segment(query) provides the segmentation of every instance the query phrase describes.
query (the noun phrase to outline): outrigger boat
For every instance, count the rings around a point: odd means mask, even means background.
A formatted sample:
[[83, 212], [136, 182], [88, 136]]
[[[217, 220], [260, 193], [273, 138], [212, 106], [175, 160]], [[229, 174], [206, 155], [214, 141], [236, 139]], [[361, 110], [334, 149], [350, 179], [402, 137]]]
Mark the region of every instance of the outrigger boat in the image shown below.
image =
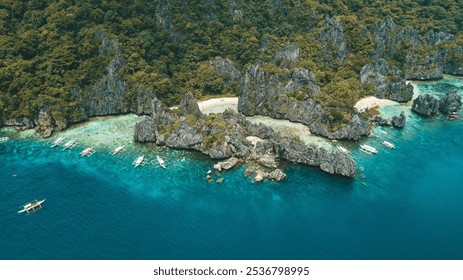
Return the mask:
[[122, 152], [124, 150], [124, 146], [120, 146], [116, 148], [112, 151], [112, 155], [115, 155]]
[[382, 141], [381, 143], [385, 146], [391, 149], [395, 149], [395, 145], [387, 141]]
[[8, 141], [10, 139], [7, 137], [1, 137], [0, 139], [0, 143], [3, 143]]
[[137, 158], [136, 158], [134, 162], [131, 164], [135, 166], [133, 167], [139, 167], [137, 166], [145, 165], [147, 161], [144, 157], [145, 156], [141, 156]]
[[27, 212], [27, 214], [33, 213], [41, 209], [42, 208], [41, 204], [46, 201], [44, 199], [40, 201], [39, 201], [36, 199], [23, 205], [23, 209], [19, 211], [18, 212], [18, 213], [22, 213]]
[[371, 153], [376, 154], [377, 152], [378, 151], [374, 148], [368, 145], [360, 145], [361, 149], [361, 151], [362, 151], [368, 154], [373, 154]]
[[64, 145], [64, 146], [63, 150], [72, 148], [76, 143], [74, 140], [73, 140], [66, 142]]
[[348, 150], [341, 146], [338, 146], [337, 149], [344, 154], [348, 154], [350, 152]]
[[94, 154], [95, 152], [95, 150], [91, 147], [89, 147], [85, 149], [79, 154], [82, 156], [86, 156], [88, 157]]
[[163, 159], [159, 156], [157, 156], [157, 160], [159, 164], [162, 168], [166, 169], [165, 163]]
[[51, 147], [55, 147], [60, 145], [65, 139], [67, 137], [61, 137], [59, 138], [53, 142], [53, 145], [52, 143]]

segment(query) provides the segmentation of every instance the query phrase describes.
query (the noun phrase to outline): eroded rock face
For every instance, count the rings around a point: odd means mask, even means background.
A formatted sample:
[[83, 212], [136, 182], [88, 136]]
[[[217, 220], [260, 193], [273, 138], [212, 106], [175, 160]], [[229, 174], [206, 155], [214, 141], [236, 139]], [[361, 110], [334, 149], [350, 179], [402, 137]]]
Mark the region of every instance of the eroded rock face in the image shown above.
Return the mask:
[[198, 104], [196, 102], [192, 93], [190, 92], [189, 91], [181, 101], [179, 105], [179, 109], [183, 111], [184, 113], [193, 115], [198, 118], [201, 118], [203, 115], [199, 108]]
[[456, 112], [461, 108], [462, 104], [461, 97], [458, 93], [454, 92], [449, 92], [443, 97], [439, 100], [439, 110], [442, 114], [447, 115], [452, 114], [450, 113]]
[[298, 46], [294, 45], [289, 45], [280, 49], [276, 54], [272, 61], [272, 63], [276, 65], [276, 66], [285, 67], [289, 67], [293, 66], [295, 62], [299, 59], [299, 54], [300, 50]]
[[410, 52], [406, 57], [405, 70], [405, 78], [409, 80], [435, 80], [443, 78], [443, 61], [444, 59], [443, 54], [438, 51], [433, 52], [435, 53], [428, 53], [424, 55], [420, 53], [414, 53]]
[[[441, 79], [444, 73], [450, 73], [454, 74], [463, 73], [463, 66], [449, 60], [447, 51], [442, 43], [451, 42], [455, 40], [454, 36], [449, 33], [428, 31], [424, 36], [420, 36], [415, 29], [403, 29], [397, 26], [392, 19], [387, 19], [376, 26], [372, 33], [376, 48], [372, 57], [374, 63], [365, 65], [360, 72], [360, 81], [365, 84], [375, 84], [375, 91], [374, 95], [379, 98], [386, 98], [400, 102], [406, 102], [412, 99], [413, 93], [413, 86], [405, 84], [405, 80], [430, 80]], [[404, 60], [400, 68], [394, 67], [388, 67], [386, 60], [394, 60], [398, 58]]]
[[18, 130], [24, 130], [34, 128], [35, 125], [33, 120], [29, 119], [31, 118], [23, 117], [25, 118], [12, 118], [4, 120], [3, 125], [7, 126], [11, 126], [16, 128]]
[[[159, 145], [163, 145], [175, 148], [196, 150], [208, 155], [212, 158], [220, 159], [231, 158], [217, 166], [224, 170], [224, 164], [228, 167], [228, 161], [233, 160], [230, 164], [230, 168], [237, 159], [247, 160], [259, 163], [272, 168], [277, 168], [279, 159], [314, 166], [323, 166], [322, 170], [335, 174], [350, 177], [355, 176], [355, 163], [351, 157], [332, 152], [319, 148], [311, 147], [282, 136], [268, 127], [253, 124], [247, 121], [244, 116], [229, 109], [221, 114], [213, 114], [197, 118], [193, 115], [184, 113], [180, 115], [163, 106], [158, 100], [153, 100], [152, 105], [153, 115], [136, 124], [134, 135], [136, 141], [150, 141], [155, 142]], [[246, 139], [251, 136], [257, 137], [261, 140], [254, 143]], [[192, 98], [187, 96], [184, 98]]]
[[38, 116], [38, 118], [35, 124], [36, 130], [37, 132], [42, 133], [44, 138], [47, 138], [51, 136], [54, 129], [54, 127], [51, 119], [48, 114], [45, 110], [40, 110]]
[[405, 80], [401, 72], [397, 67], [393, 67], [391, 72], [389, 68], [387, 61], [383, 59], [378, 59], [374, 65], [370, 64], [363, 66], [360, 73], [360, 82], [364, 84], [371, 84], [375, 85], [374, 96], [383, 99], [388, 99], [400, 102], [407, 102], [413, 98], [413, 86], [410, 84], [407, 85]]
[[438, 112], [439, 106], [439, 101], [434, 97], [428, 94], [424, 94], [419, 96], [413, 101], [412, 110], [417, 113], [423, 116], [430, 116], [434, 115]]
[[444, 67], [444, 73], [454, 75], [463, 76], [463, 65], [452, 62], [447, 62], [445, 66]]
[[232, 83], [236, 83], [241, 84], [243, 78], [240, 71], [239, 71], [233, 63], [233, 62], [228, 59], [220, 58], [218, 58], [211, 61], [210, 60], [210, 64], [214, 67], [215, 70], [224, 76], [224, 83], [228, 84]]
[[334, 16], [332, 17], [326, 16], [323, 28], [319, 36], [319, 40], [322, 44], [324, 48], [337, 53], [336, 60], [342, 61], [346, 58], [347, 54], [347, 45], [343, 31], [343, 29], [340, 23]]

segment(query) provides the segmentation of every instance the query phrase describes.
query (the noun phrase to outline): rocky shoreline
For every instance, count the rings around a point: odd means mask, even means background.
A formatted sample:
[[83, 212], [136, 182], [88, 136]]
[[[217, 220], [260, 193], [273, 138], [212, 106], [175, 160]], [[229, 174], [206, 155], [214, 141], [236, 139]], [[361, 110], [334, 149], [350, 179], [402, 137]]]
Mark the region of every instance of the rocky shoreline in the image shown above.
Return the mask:
[[[296, 140], [284, 137], [267, 126], [253, 124], [246, 120], [244, 115], [227, 109], [224, 113], [216, 114], [202, 115], [197, 104], [192, 95], [188, 93], [182, 100], [178, 109], [171, 110], [165, 106], [157, 99], [152, 100], [152, 115], [137, 123], [135, 127], [134, 140], [138, 142], [153, 142], [161, 146], [165, 146], [174, 148], [200, 151], [214, 159], [237, 158], [232, 161], [233, 165], [240, 161], [256, 163], [273, 171], [267, 175], [256, 171], [257, 181], [261, 177], [284, 178], [277, 169], [281, 161], [303, 164], [310, 166], [317, 166], [322, 170], [329, 173], [347, 177], [355, 177], [356, 164], [350, 156], [337, 151], [329, 151], [325, 149], [313, 146], [308, 146]], [[227, 169], [221, 166], [230, 167], [230, 162], [223, 162], [215, 169]]]
[[[330, 122], [325, 109], [313, 98], [321, 92], [315, 74], [306, 68], [297, 66], [301, 51], [298, 45], [282, 46], [268, 63], [259, 61], [249, 65], [243, 75], [228, 58], [216, 58], [209, 63], [219, 73], [225, 75], [224, 83], [239, 84], [241, 89], [238, 99], [238, 113], [229, 110], [219, 114], [203, 115], [192, 95], [188, 94], [182, 99], [178, 110], [169, 110], [157, 99], [155, 94], [141, 86], [130, 87], [117, 73], [126, 65], [123, 52], [115, 39], [98, 30], [94, 36], [101, 42], [100, 55], [108, 57], [107, 71], [98, 82], [83, 91], [71, 90], [70, 94], [78, 107], [81, 114], [59, 118], [45, 108], [39, 108], [34, 116], [1, 119], [0, 125], [15, 127], [20, 130], [33, 128], [45, 137], [50, 137], [54, 131], [64, 130], [72, 124], [86, 121], [91, 117], [133, 113], [151, 116], [136, 125], [134, 139], [139, 142], [154, 142], [159, 145], [182, 149], [197, 150], [215, 159], [223, 159], [235, 157], [240, 161], [255, 162], [272, 170], [266, 173], [259, 173], [259, 177], [279, 178], [284, 176], [270, 175], [273, 171], [277, 172], [280, 160], [318, 167], [327, 173], [350, 177], [355, 176], [355, 163], [350, 156], [313, 146], [307, 146], [296, 139], [284, 137], [267, 126], [248, 123], [244, 116], [261, 115], [305, 124], [312, 133], [329, 139], [358, 140], [370, 134], [372, 125], [393, 126], [397, 128], [404, 128], [406, 121], [404, 113], [389, 119], [362, 113], [353, 108], [349, 118], [340, 123]], [[413, 86], [406, 83], [406, 79], [419, 80], [440, 80], [444, 74], [463, 75], [462, 66], [448, 61], [446, 52], [441, 48], [443, 43], [456, 41], [453, 35], [441, 32], [429, 32], [424, 36], [419, 36], [415, 30], [399, 29], [392, 20], [385, 20], [372, 31], [376, 48], [370, 63], [363, 66], [359, 73], [360, 84], [373, 86], [373, 96], [406, 103], [413, 98]], [[412, 110], [421, 116], [433, 116], [439, 112], [449, 116], [461, 109], [461, 96], [456, 93], [449, 93], [440, 100], [428, 95], [419, 96], [413, 103]], [[336, 55], [331, 58], [342, 64], [349, 54], [341, 23], [334, 17], [326, 17], [323, 30], [317, 40], [326, 48], [331, 49]], [[423, 46], [424, 53], [420, 53], [417, 48], [410, 48], [402, 68], [388, 62], [401, 47], [399, 42], [408, 42], [412, 47]], [[279, 71], [273, 72], [268, 70], [268, 64]]]

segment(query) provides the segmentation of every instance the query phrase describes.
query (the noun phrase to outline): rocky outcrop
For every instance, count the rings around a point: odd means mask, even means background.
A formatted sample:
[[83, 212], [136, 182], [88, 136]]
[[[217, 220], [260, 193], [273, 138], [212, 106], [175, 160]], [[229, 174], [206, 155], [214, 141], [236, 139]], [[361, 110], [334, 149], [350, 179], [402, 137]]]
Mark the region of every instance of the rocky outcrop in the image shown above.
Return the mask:
[[428, 94], [424, 94], [419, 96], [413, 101], [412, 110], [418, 114], [424, 116], [430, 116], [434, 115], [438, 112], [439, 106], [439, 101], [434, 97]]
[[461, 96], [456, 92], [449, 92], [443, 97], [439, 100], [439, 110], [442, 114], [447, 115], [456, 112], [460, 109], [462, 105]]
[[6, 126], [10, 126], [14, 127], [18, 130], [23, 130], [30, 129], [35, 127], [35, 125], [34, 121], [29, 118], [25, 117], [21, 118], [12, 118], [6, 119], [3, 121], [3, 125]]
[[275, 181], [279, 181], [277, 182], [284, 180], [287, 176], [283, 171], [279, 169], [276, 169], [269, 173], [268, 177], [269, 179]]
[[326, 16], [325, 19], [323, 28], [319, 35], [319, 40], [323, 46], [324, 52], [329, 53], [336, 53], [335, 58], [339, 61], [343, 61], [347, 56], [348, 51], [347, 50], [347, 45], [343, 31], [343, 29], [340, 23], [334, 16], [332, 17]]
[[444, 96], [438, 100], [438, 99], [428, 94], [421, 95], [416, 98], [413, 103], [412, 108], [413, 111], [420, 115], [429, 117], [434, 115], [440, 112], [445, 115], [449, 115], [456, 112], [461, 108], [462, 104], [461, 97], [458, 93], [454, 92], [449, 92]]
[[295, 62], [299, 59], [299, 55], [300, 51], [299, 47], [295, 45], [289, 45], [280, 49], [272, 60], [271, 63], [277, 66], [284, 67], [288, 68], [293, 66]]
[[443, 78], [443, 64], [442, 62], [444, 59], [439, 51], [432, 52], [428, 51], [424, 54], [410, 51], [406, 57], [405, 68], [405, 78], [409, 80], [435, 80]]
[[392, 124], [392, 120], [387, 118], [384, 118], [378, 115], [377, 115], [372, 118], [372, 121], [381, 126], [391, 126]]
[[85, 118], [93, 116], [102, 116], [126, 113], [130, 112], [130, 110], [124, 102], [124, 97], [128, 91], [128, 85], [118, 77], [117, 71], [125, 64], [122, 52], [116, 40], [111, 38], [102, 32], [97, 30], [95, 33], [96, 38], [101, 40], [100, 53], [102, 55], [110, 55], [110, 53], [115, 53], [107, 68], [107, 73], [93, 86], [84, 92], [80, 92], [74, 91], [73, 93], [80, 104], [85, 114]]
[[224, 161], [220, 162], [216, 164], [215, 164], [213, 168], [219, 171], [232, 169], [233, 168], [238, 164], [239, 160], [238, 158], [234, 157], [230, 157], [230, 158]]
[[[315, 76], [305, 68], [297, 68], [291, 71], [287, 76], [281, 77], [277, 74], [268, 74], [263, 71], [260, 64], [248, 66], [243, 85], [243, 89], [238, 102], [238, 111], [247, 116], [262, 115], [280, 119], [287, 119], [291, 121], [303, 123], [315, 134], [327, 137], [333, 139], [357, 139], [369, 133], [369, 126], [368, 121], [364, 120], [357, 115], [354, 115], [349, 122], [333, 132], [331, 128], [333, 124], [329, 122], [326, 116], [327, 114], [323, 109], [309, 94], [319, 94], [320, 88], [316, 85]], [[285, 85], [282, 81], [287, 81]], [[303, 90], [308, 88], [308, 92]]]
[[269, 177], [269, 173], [266, 172], [262, 170], [258, 169], [254, 174], [253, 180], [255, 181], [253, 182], [260, 182], [264, 180], [264, 178], [268, 178]]
[[200, 110], [198, 105], [194, 98], [193, 94], [190, 92], [188, 92], [185, 97], [181, 101], [179, 105], [179, 109], [183, 111], [184, 113], [193, 115], [194, 116], [198, 118], [201, 118], [203, 114]]
[[410, 46], [416, 46], [420, 44], [420, 39], [418, 34], [416, 30], [412, 29], [400, 29], [396, 26], [395, 22], [391, 19], [386, 19], [376, 26], [372, 33], [373, 37], [376, 47], [373, 57], [375, 60], [383, 58], [394, 58], [402, 48], [402, 45], [405, 43]]
[[[411, 86], [404, 85], [405, 80], [430, 80], [441, 79], [444, 73], [449, 73], [456, 74], [463, 70], [462, 66], [449, 60], [448, 55], [448, 50], [443, 43], [455, 41], [454, 35], [443, 32], [437, 32], [429, 31], [425, 34], [420, 36], [415, 29], [402, 29], [397, 26], [392, 19], [387, 19], [380, 23], [372, 32], [376, 48], [372, 57], [375, 64], [364, 65], [360, 73], [360, 79], [362, 83], [369, 83], [375, 85], [375, 96], [382, 98], [388, 98], [400, 102], [405, 102], [410, 100], [412, 96], [412, 91]], [[401, 61], [399, 65], [400, 69], [395, 67], [391, 68], [387, 67], [385, 60]]]
[[372, 84], [375, 86], [374, 93], [375, 98], [388, 99], [400, 102], [407, 102], [411, 100], [413, 96], [413, 87], [411, 84], [407, 84], [400, 70], [394, 66], [390, 71], [387, 61], [384, 59], [379, 59], [373, 64], [369, 64], [362, 67], [360, 74], [360, 82], [364, 84]]
[[52, 119], [50, 118], [45, 110], [40, 110], [38, 116], [38, 118], [35, 124], [36, 131], [43, 134], [43, 137], [46, 138], [50, 137], [54, 129], [53, 122], [52, 124]]
[[444, 67], [444, 73], [448, 74], [453, 75], [463, 76], [463, 64], [459, 64], [452, 62], [447, 62]]
[[311, 166], [319, 166], [324, 171], [333, 174], [338, 174], [344, 176], [351, 177], [355, 176], [355, 163], [350, 156], [337, 151], [329, 152], [322, 148], [311, 147], [295, 141], [285, 141], [277, 144], [276, 147], [276, 152], [279, 157], [290, 162], [305, 164]]
[[399, 128], [403, 128], [405, 125], [406, 121], [406, 117], [404, 112], [402, 111], [399, 116], [395, 116], [393, 117], [391, 122], [394, 127]]
[[241, 73], [236, 67], [233, 63], [233, 62], [228, 59], [221, 58], [217, 58], [215, 59], [210, 61], [210, 65], [212, 65], [217, 72], [223, 75], [224, 79], [224, 83], [227, 85], [235, 83], [236, 84], [241, 84], [243, 78]]
[[372, 119], [373, 122], [381, 126], [392, 126], [398, 128], [403, 128], [405, 125], [406, 121], [406, 117], [403, 110], [399, 116], [394, 116], [390, 119], [388, 118], [384, 118], [378, 115], [374, 116]]
[[[212, 114], [203, 116], [199, 118], [181, 111], [175, 113], [164, 106], [157, 100], [153, 100], [152, 105], [153, 115], [136, 124], [134, 135], [136, 141], [144, 142], [148, 141], [175, 148], [196, 150], [208, 155], [212, 158], [220, 159], [231, 158], [219, 165], [221, 170], [224, 165], [228, 166], [228, 161], [238, 159], [257, 162], [273, 168], [277, 167], [279, 160], [305, 164], [312, 166], [319, 166], [323, 170], [330, 173], [350, 177], [355, 176], [355, 163], [351, 157], [334, 152], [327, 151], [321, 148], [312, 147], [281, 136], [270, 128], [262, 125], [256, 125], [247, 121], [244, 116], [229, 109], [221, 114]], [[261, 141], [250, 141], [246, 139], [251, 136], [261, 139]], [[186, 95], [185, 98], [192, 99], [192, 95]]]

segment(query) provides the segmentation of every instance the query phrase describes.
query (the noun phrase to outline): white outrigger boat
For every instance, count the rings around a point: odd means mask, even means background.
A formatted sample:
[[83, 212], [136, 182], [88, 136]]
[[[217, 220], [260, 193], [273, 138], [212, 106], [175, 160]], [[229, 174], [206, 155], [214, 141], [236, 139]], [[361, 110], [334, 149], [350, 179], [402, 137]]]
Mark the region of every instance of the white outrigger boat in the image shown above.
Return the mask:
[[27, 212], [27, 214], [33, 213], [41, 209], [42, 208], [41, 204], [46, 201], [44, 199], [40, 201], [39, 201], [36, 199], [23, 205], [23, 209], [19, 211], [18, 212], [18, 213], [22, 213]]
[[91, 147], [89, 147], [85, 149], [79, 154], [82, 156], [86, 156], [88, 157], [94, 154], [95, 152], [95, 150]]
[[391, 149], [395, 149], [395, 145], [394, 144], [387, 141], [383, 141], [380, 143], [387, 147]]
[[76, 143], [74, 140], [73, 140], [66, 142], [64, 145], [63, 151], [64, 150], [69, 149], [73, 147]]
[[350, 152], [348, 150], [341, 146], [338, 146], [337, 149], [344, 154], [348, 154]]
[[361, 149], [360, 150], [368, 154], [376, 154], [377, 152], [377, 150], [375, 148], [368, 145], [360, 145]]
[[162, 168], [166, 169], [165, 162], [160, 156], [157, 156], [157, 160], [159, 164]]
[[112, 151], [112, 155], [115, 155], [120, 153], [124, 150], [124, 146], [120, 146], [116, 148]]
[[144, 165], [148, 162], [147, 161], [144, 157], [145, 156], [141, 156], [137, 158], [136, 158], [132, 164], [135, 167], [142, 166], [140, 165]]
[[0, 143], [3, 143], [8, 141], [10, 139], [7, 137], [1, 137], [0, 139]]
[[51, 146], [51, 147], [55, 147], [58, 146], [64, 141], [66, 137], [61, 137], [57, 139], [56, 139]]

